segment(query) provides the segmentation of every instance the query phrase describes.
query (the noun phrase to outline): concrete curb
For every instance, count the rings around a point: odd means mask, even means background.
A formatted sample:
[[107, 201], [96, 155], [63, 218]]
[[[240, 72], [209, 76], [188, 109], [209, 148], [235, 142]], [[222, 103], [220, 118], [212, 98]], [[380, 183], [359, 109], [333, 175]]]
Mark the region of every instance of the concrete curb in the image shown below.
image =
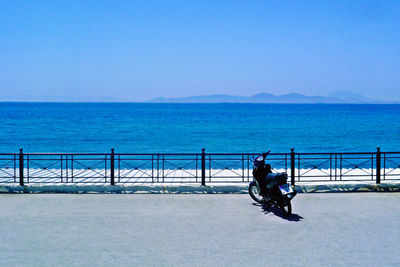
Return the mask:
[[[248, 194], [248, 185], [222, 185], [210, 186], [188, 185], [151, 185], [123, 186], [117, 185], [113, 186], [109, 185], [31, 185], [27, 186], [11, 185], [0, 185], [0, 193], [28, 193], [39, 194], [43, 193], [82, 194], [92, 193], [107, 194]], [[300, 193], [323, 193], [346, 192], [400, 192], [400, 183], [386, 183], [382, 184], [323, 184], [301, 185], [296, 185], [296, 189]]]
[[304, 185], [296, 186], [296, 189], [301, 193], [324, 193], [347, 192], [400, 192], [400, 184], [396, 183], [387, 183], [383, 184], [333, 184], [325, 185], [327, 184], [311, 185]]

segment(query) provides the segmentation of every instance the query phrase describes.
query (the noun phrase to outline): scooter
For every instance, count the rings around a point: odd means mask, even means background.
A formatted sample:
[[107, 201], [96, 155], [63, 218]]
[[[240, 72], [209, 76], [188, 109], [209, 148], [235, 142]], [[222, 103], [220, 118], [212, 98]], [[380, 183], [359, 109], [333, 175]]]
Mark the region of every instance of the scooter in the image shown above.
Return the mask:
[[249, 193], [252, 199], [258, 203], [266, 205], [267, 210], [272, 206], [280, 207], [285, 217], [289, 217], [292, 213], [291, 201], [298, 192], [287, 182], [288, 176], [286, 173], [272, 173], [271, 166], [270, 164], [265, 164], [265, 160], [270, 151], [269, 151], [256, 157], [253, 162], [253, 176], [254, 180], [249, 184]]

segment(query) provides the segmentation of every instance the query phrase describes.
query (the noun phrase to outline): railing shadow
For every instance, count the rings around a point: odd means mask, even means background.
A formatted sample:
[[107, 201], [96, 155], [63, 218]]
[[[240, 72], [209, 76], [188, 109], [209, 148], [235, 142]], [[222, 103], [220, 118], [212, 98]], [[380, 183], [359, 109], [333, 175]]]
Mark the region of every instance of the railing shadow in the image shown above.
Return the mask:
[[274, 215], [279, 217], [288, 221], [298, 222], [305, 218], [297, 214], [293, 213], [292, 214], [290, 217], [285, 217], [282, 212], [280, 208], [274, 206], [270, 206], [265, 204], [253, 203], [253, 205], [261, 208], [263, 213], [266, 214], [268, 214], [272, 212]]

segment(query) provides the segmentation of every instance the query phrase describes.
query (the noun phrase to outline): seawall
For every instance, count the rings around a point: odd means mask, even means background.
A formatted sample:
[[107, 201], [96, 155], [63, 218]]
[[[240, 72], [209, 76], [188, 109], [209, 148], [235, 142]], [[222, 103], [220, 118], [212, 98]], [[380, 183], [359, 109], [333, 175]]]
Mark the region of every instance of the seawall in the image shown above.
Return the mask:
[[[23, 186], [15, 185], [0, 185], [0, 193], [12, 194], [17, 193], [26, 193], [39, 194], [46, 193], [79, 194], [89, 194], [93, 193], [102, 194], [248, 194], [248, 184], [222, 184], [202, 186], [198, 185], [190, 185], [164, 184], [154, 185], [150, 184], [148, 185], [63, 185], [27, 185]], [[378, 184], [372, 183], [325, 183], [299, 184], [295, 186], [299, 193], [324, 193], [347, 192], [400, 192], [400, 182], [394, 181]]]

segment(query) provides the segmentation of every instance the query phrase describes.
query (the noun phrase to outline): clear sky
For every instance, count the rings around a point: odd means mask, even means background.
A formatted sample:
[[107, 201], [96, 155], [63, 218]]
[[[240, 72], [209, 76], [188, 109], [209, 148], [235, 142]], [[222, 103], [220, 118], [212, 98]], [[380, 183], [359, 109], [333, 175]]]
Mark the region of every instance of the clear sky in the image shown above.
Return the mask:
[[35, 1], [1, 0], [0, 5], [0, 100], [44, 101], [48, 100], [83, 101], [93, 100], [114, 101], [141, 101], [160, 96], [171, 97], [212, 94], [252, 95], [261, 92], [280, 94], [294, 92], [312, 95], [325, 95], [337, 90], [348, 90], [378, 99], [400, 99], [400, 1], [232, 1], [116, 1], [53, 1]]

